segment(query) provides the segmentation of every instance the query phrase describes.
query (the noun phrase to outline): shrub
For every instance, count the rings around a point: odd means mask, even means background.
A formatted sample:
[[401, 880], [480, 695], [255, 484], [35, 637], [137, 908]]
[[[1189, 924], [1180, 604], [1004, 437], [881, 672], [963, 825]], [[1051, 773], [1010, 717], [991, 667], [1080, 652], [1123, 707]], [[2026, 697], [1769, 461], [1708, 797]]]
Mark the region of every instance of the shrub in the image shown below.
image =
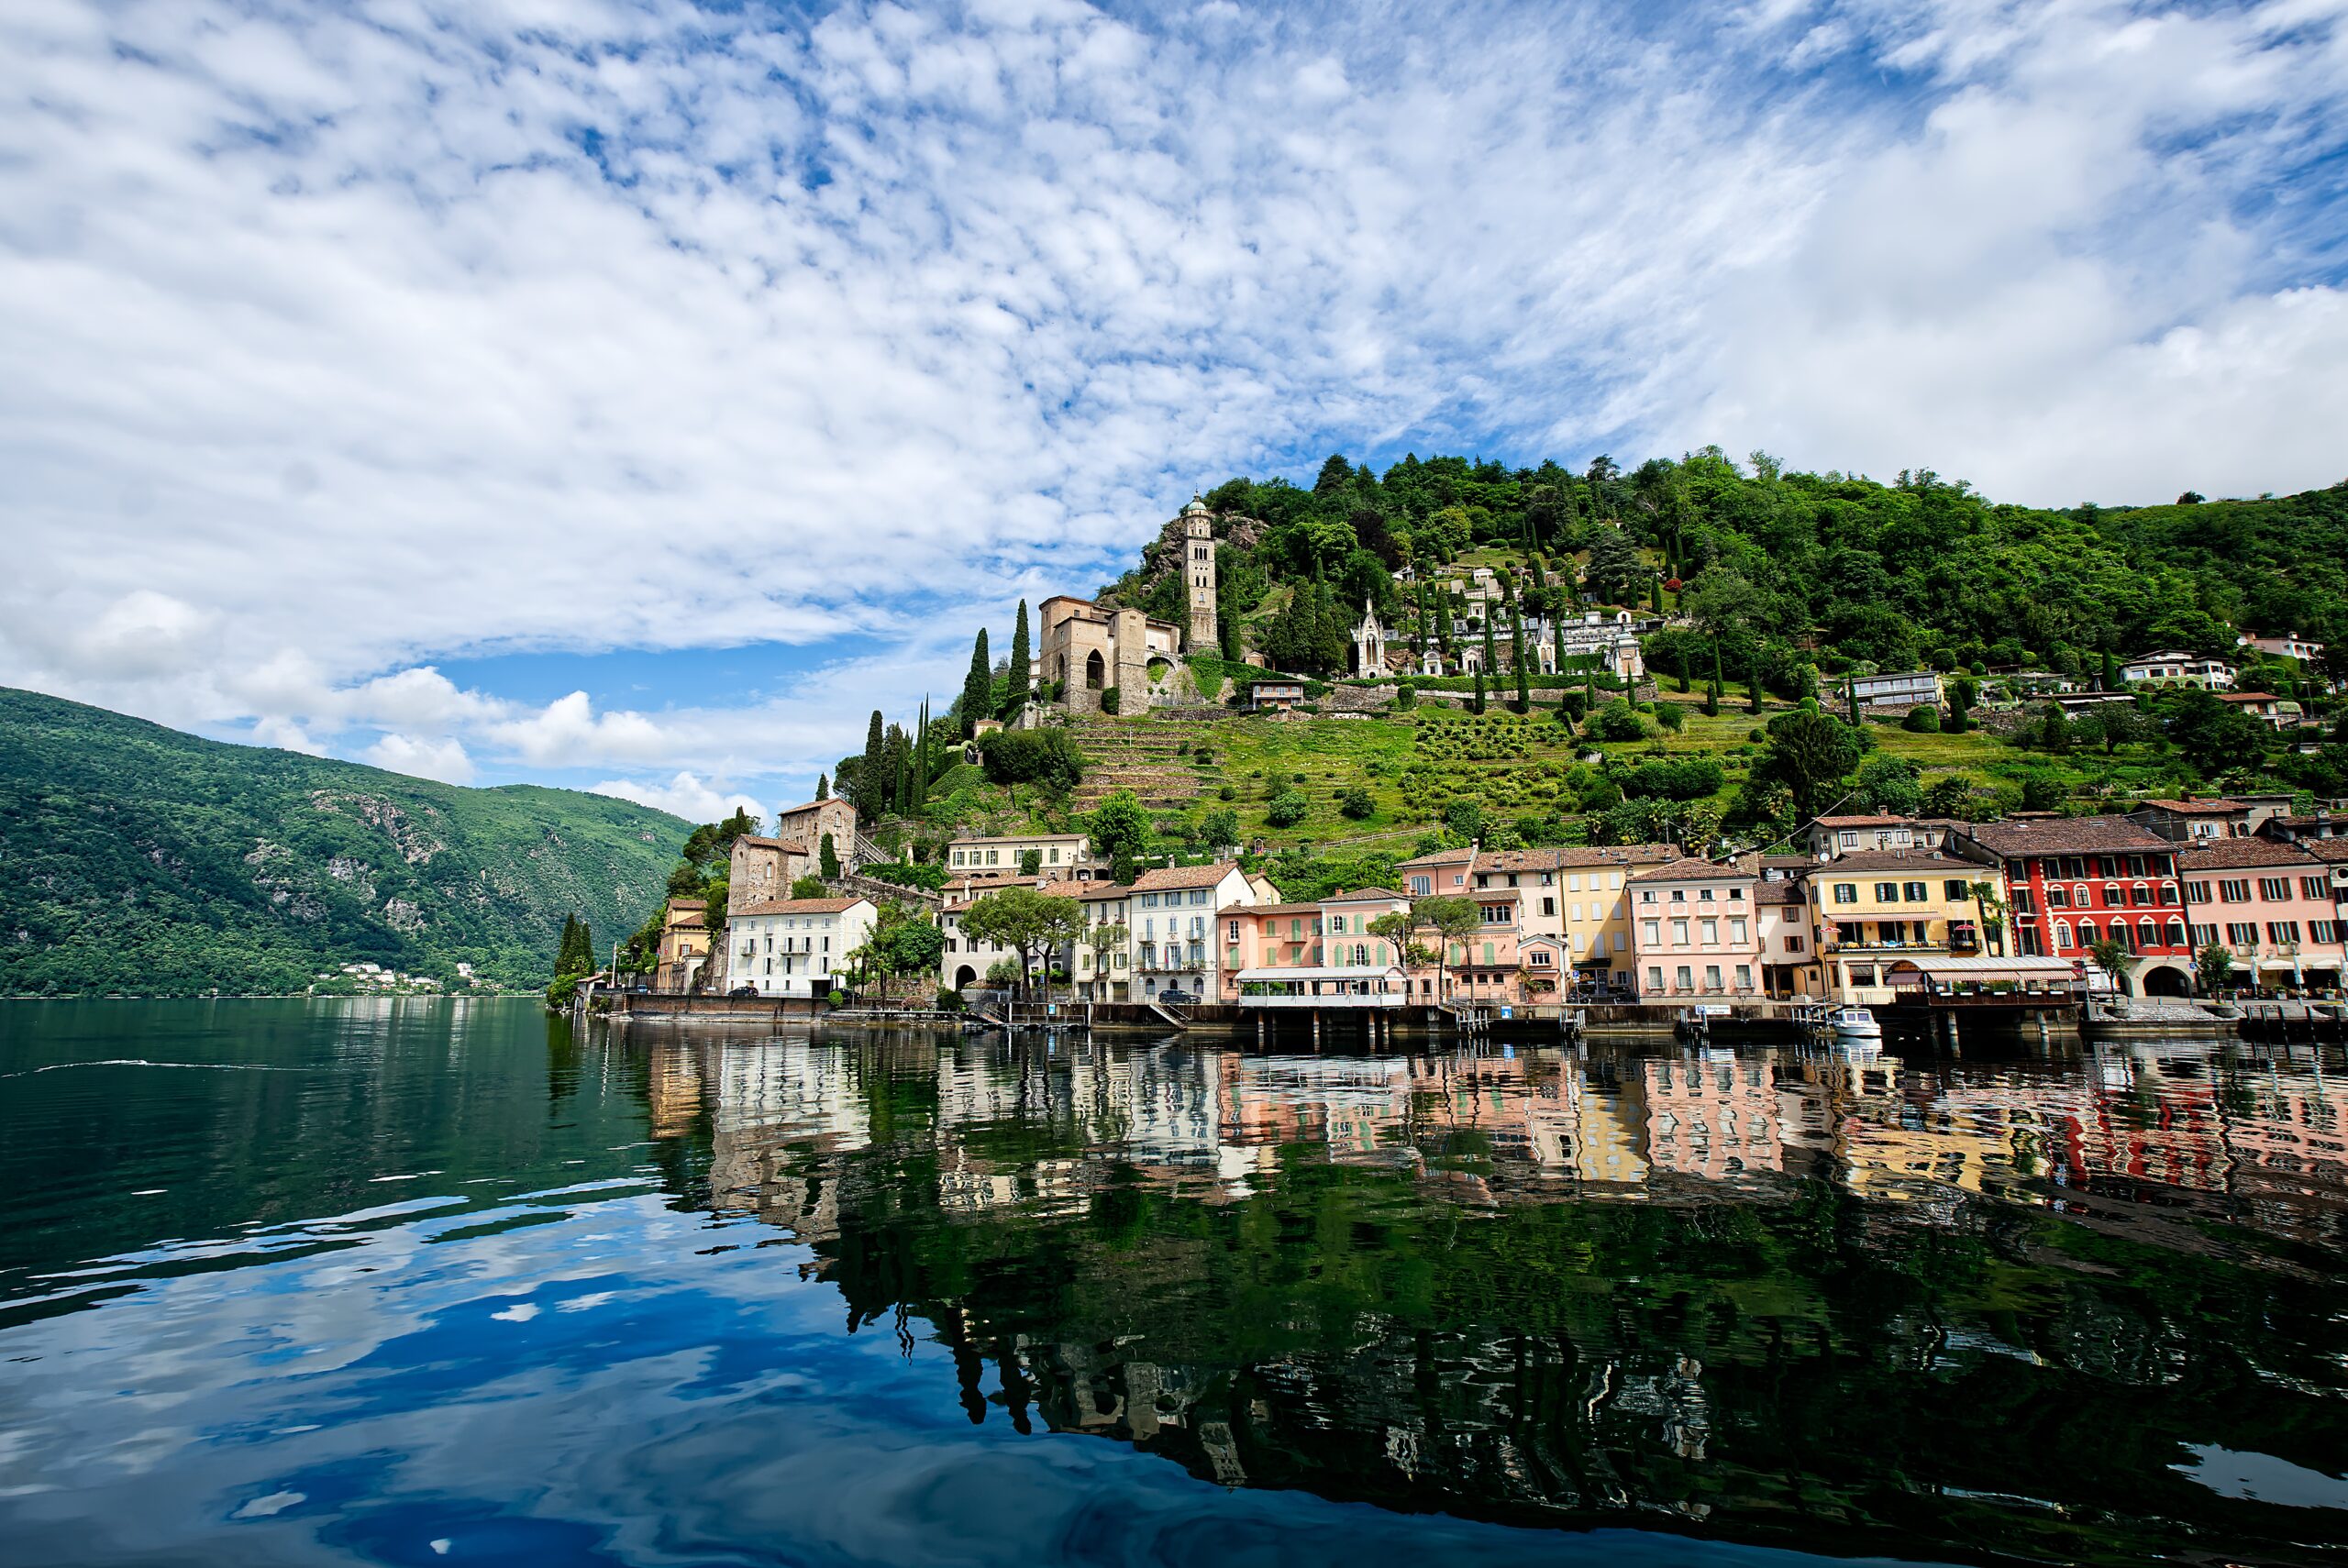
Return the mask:
[[1216, 756], [1211, 747], [1200, 745], [1191, 754], [1195, 765], [1202, 767], [1212, 766]]
[[1668, 733], [1678, 733], [1684, 728], [1685, 715], [1680, 706], [1675, 703], [1665, 703], [1659, 702], [1656, 704], [1655, 715], [1659, 727]]
[[827, 999], [830, 1007], [838, 1008], [847, 1006], [850, 999], [848, 993], [842, 989], [835, 988], [829, 994]]
[[1267, 810], [1267, 822], [1276, 827], [1292, 826], [1303, 820], [1310, 811], [1309, 801], [1300, 792], [1289, 790], [1277, 796], [1268, 802]]
[[1645, 723], [1626, 701], [1618, 699], [1603, 706], [1591, 719], [1589, 733], [1592, 738], [1604, 741], [1633, 741], [1645, 738], [1648, 733]]
[[1902, 721], [1902, 729], [1913, 733], [1938, 733], [1942, 730], [1941, 715], [1936, 706], [1920, 705], [1911, 709]]
[[1365, 788], [1356, 786], [1343, 791], [1338, 798], [1339, 810], [1344, 816], [1353, 820], [1363, 820], [1372, 815], [1376, 805], [1370, 794]]
[[1112, 685], [1103, 689], [1101, 694], [1101, 711], [1107, 715], [1115, 716], [1121, 712], [1121, 688]]
[[963, 1001], [958, 992], [949, 988], [938, 987], [935, 996], [935, 1005], [939, 1010], [957, 1011], [963, 1008]]

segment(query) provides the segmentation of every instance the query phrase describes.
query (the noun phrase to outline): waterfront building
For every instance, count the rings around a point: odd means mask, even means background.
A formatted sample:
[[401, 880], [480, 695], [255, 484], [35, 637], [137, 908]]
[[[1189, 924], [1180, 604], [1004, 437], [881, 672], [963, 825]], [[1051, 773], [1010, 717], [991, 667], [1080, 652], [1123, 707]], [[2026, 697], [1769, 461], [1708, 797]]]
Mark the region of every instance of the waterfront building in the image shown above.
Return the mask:
[[1992, 931], [1973, 889], [1983, 869], [1972, 862], [1935, 851], [1893, 850], [1852, 853], [1814, 868], [1807, 879], [1811, 916], [1816, 932], [1822, 978], [1827, 997], [1838, 1003], [1877, 1007], [1894, 999], [1889, 967], [1902, 959], [1928, 968], [1934, 960], [2002, 955], [2002, 928]]
[[1142, 989], [1135, 1000], [1148, 1000], [1163, 990], [1176, 988], [1194, 999], [1216, 997], [1221, 990], [1214, 924], [1219, 910], [1264, 902], [1276, 894], [1269, 881], [1243, 874], [1234, 860], [1202, 866], [1155, 868], [1139, 874], [1132, 883], [1128, 903], [1134, 970]]
[[2021, 818], [1969, 826], [1950, 841], [1952, 854], [1997, 868], [2014, 927], [2017, 955], [2064, 958], [2084, 966], [2094, 943], [2109, 938], [2129, 950], [2128, 977], [2143, 995], [2187, 995], [2191, 987], [2191, 954], [2172, 844], [2123, 816]]
[[757, 900], [730, 912], [726, 933], [729, 989], [748, 986], [763, 997], [820, 998], [844, 984], [848, 956], [869, 940], [877, 911], [869, 900], [854, 897]]
[[2264, 989], [2313, 986], [2336, 988], [2342, 978], [2342, 936], [2332, 867], [2302, 845], [2263, 837], [2244, 836], [2205, 842], [2181, 849], [2176, 856], [2193, 949], [2220, 944], [2232, 954], [2240, 983]]
[[2138, 811], [2129, 813], [2130, 820], [2174, 844], [2187, 845], [2248, 834], [2255, 830], [2250, 807], [2240, 801], [2223, 799], [2183, 800], [2147, 799]]
[[1233, 903], [1218, 908], [1213, 917], [1221, 949], [1218, 998], [1237, 1004], [1246, 996], [1328, 996], [1330, 1006], [1345, 1005], [1344, 997], [1388, 997], [1429, 1004], [1437, 1001], [1433, 976], [1405, 976], [1402, 946], [1369, 929], [1386, 915], [1409, 912], [1409, 900], [1391, 889], [1374, 888], [1335, 893], [1319, 901]]
[[1809, 909], [1807, 878], [1812, 864], [1804, 856], [1762, 856], [1759, 862], [1760, 879], [1754, 891], [1764, 996], [1773, 999], [1818, 999], [1825, 994], [1816, 933]]
[[681, 995], [691, 991], [706, 961], [709, 951], [709, 938], [704, 921], [705, 900], [672, 897], [666, 904], [659, 936], [652, 989], [662, 994]]
[[[970, 906], [990, 893], [1014, 884], [1013, 880], [986, 885], [948, 889], [938, 915], [944, 942], [940, 960], [940, 985], [957, 992], [986, 983], [989, 969], [998, 962], [1008, 961], [1016, 966], [1020, 956], [1014, 949], [1000, 947], [973, 936], [963, 924]], [[1074, 944], [1029, 955], [1033, 977], [1047, 977], [1056, 970], [1073, 974]], [[1014, 880], [1047, 896], [1079, 898], [1087, 889], [1087, 884], [1065, 876], [1056, 878]]]
[[[1519, 987], [1526, 992], [1568, 988], [1579, 996], [1630, 996], [1635, 989], [1626, 878], [1633, 870], [1678, 857], [1679, 850], [1669, 845], [1648, 844], [1598, 847], [1562, 847], [1487, 852], [1476, 846], [1420, 856], [1400, 865], [1405, 889], [1414, 898], [1440, 895], [1475, 899], [1486, 922], [1468, 957], [1480, 961], [1484, 940], [1493, 943], [1493, 964], [1470, 963], [1478, 970], [1504, 968], [1501, 947], [1512, 945], [1529, 981], [1554, 980], [1556, 985]], [[1481, 972], [1470, 985], [1477, 994], [1496, 997], [1510, 989], [1508, 982]]]
[[1690, 858], [1663, 862], [1632, 872], [1627, 878], [1637, 995], [1641, 1000], [1719, 1000], [1758, 998], [1761, 955], [1755, 891], [1760, 881], [1757, 856], [1739, 862], [1712, 862]]
[[1928, 850], [1944, 848], [1951, 833], [1963, 825], [1942, 819], [1914, 819], [1885, 814], [1854, 814], [1821, 817], [1812, 823], [1808, 838], [1811, 855], [1821, 860], [1853, 852]]
[[1131, 889], [1125, 885], [1099, 880], [1086, 883], [1078, 895], [1085, 911], [1087, 936], [1076, 944], [1070, 974], [1079, 999], [1120, 1003], [1131, 999], [1134, 956], [1130, 920]]

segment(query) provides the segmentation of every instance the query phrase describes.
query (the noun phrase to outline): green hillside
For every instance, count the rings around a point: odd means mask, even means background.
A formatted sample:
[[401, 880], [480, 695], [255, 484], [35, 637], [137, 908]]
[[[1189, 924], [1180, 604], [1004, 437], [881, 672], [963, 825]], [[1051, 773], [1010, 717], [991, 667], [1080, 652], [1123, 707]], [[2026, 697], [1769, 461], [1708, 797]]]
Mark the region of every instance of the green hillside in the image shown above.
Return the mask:
[[0, 994], [260, 992], [302, 990], [320, 970], [360, 959], [454, 983], [461, 961], [484, 983], [515, 987], [544, 984], [565, 914], [583, 913], [600, 944], [637, 928], [659, 898], [689, 825], [664, 813], [602, 796], [535, 787], [460, 789], [340, 761], [212, 742], [116, 713], [22, 690], [0, 689]]

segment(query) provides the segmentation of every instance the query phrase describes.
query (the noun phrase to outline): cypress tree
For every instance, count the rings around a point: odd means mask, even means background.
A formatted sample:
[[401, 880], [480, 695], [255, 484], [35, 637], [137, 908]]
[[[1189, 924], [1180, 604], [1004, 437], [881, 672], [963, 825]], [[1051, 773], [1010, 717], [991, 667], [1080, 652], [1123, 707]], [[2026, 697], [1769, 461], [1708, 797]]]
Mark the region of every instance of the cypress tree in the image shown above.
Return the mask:
[[1719, 651], [1716, 645], [1714, 652], [1712, 675], [1707, 690], [1704, 711], [1708, 716], [1717, 715], [1720, 711], [1723, 689]]
[[960, 729], [966, 740], [974, 734], [976, 722], [992, 713], [992, 679], [987, 644], [987, 632], [982, 626], [976, 635], [969, 670], [966, 676], [959, 705]]
[[1521, 712], [1530, 712], [1528, 662], [1522, 606], [1520, 602], [1514, 611], [1512, 646], [1517, 711]]
[[1660, 616], [1664, 611], [1662, 578], [1658, 575], [1651, 581], [1651, 597], [1653, 612]]
[[819, 845], [819, 874], [826, 881], [836, 879], [842, 873], [833, 835], [827, 832], [821, 835]]
[[1471, 711], [1479, 715], [1487, 712], [1487, 693], [1485, 670], [1480, 667], [1474, 672], [1474, 686], [1471, 703]]
[[830, 781], [827, 774], [820, 773], [815, 789], [814, 799], [819, 801], [830, 799]]
[[865, 748], [856, 792], [859, 813], [867, 823], [878, 822], [888, 797], [888, 780], [885, 775], [886, 750], [883, 720], [880, 711], [874, 710], [870, 714]]
[[1027, 602], [1023, 599], [1018, 602], [1010, 661], [1010, 690], [1004, 711], [1007, 715], [1014, 713], [1024, 704], [1030, 690], [1030, 667], [1032, 656]]
[[1748, 668], [1749, 695], [1749, 710], [1756, 714], [1763, 710], [1762, 678], [1757, 659]]
[[2117, 690], [2120, 685], [2115, 656], [2107, 648], [2102, 654], [2100, 689], [2105, 691]]
[[1679, 692], [1686, 693], [1691, 690], [1691, 683], [1689, 654], [1684, 643], [1677, 649], [1677, 667]]
[[1855, 694], [1855, 680], [1846, 680], [1846, 721], [1855, 728], [1860, 723], [1859, 705]]

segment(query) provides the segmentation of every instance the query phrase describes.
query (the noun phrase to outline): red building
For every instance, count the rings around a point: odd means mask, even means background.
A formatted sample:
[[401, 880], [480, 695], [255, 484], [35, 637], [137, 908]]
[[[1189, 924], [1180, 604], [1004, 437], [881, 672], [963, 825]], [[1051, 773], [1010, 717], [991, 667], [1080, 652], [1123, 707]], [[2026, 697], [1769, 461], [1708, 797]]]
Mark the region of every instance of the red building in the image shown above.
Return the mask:
[[1977, 824], [1950, 842], [1951, 852], [2000, 869], [2019, 954], [2084, 961], [2094, 944], [2108, 938], [2120, 943], [2136, 956], [2128, 968], [2129, 989], [2143, 995], [2187, 995], [2191, 991], [2193, 956], [2173, 845], [2124, 817], [2102, 816], [2067, 819], [2027, 819]]

